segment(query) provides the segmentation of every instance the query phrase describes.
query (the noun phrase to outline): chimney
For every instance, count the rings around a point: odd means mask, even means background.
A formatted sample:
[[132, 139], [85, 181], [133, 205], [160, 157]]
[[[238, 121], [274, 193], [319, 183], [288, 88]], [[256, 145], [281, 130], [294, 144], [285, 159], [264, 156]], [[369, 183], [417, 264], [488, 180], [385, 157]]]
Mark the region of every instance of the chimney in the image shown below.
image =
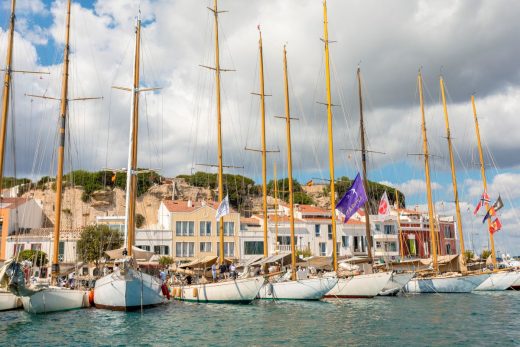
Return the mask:
[[189, 199], [187, 203], [187, 207], [191, 208], [192, 206], [193, 208], [193, 204], [191, 199]]

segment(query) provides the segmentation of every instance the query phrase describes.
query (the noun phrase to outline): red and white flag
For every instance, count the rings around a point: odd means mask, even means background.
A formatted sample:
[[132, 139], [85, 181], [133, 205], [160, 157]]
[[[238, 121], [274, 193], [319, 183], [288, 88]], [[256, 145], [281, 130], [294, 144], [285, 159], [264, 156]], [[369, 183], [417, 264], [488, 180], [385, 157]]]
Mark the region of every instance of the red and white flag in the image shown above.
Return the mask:
[[477, 215], [478, 212], [481, 207], [486, 205], [487, 202], [489, 205], [490, 200], [489, 196], [488, 196], [486, 191], [484, 191], [484, 192], [481, 197], [481, 198], [478, 203], [473, 213], [475, 214], [473, 215]]
[[378, 215], [384, 217], [382, 218], [389, 216], [390, 212], [390, 206], [389, 201], [387, 196], [387, 192], [385, 191], [380, 201], [379, 207], [378, 210]]
[[498, 231], [501, 230], [502, 226], [502, 225], [499, 219], [497, 218], [495, 218], [490, 224], [489, 229], [489, 231], [492, 235], [493, 234]]

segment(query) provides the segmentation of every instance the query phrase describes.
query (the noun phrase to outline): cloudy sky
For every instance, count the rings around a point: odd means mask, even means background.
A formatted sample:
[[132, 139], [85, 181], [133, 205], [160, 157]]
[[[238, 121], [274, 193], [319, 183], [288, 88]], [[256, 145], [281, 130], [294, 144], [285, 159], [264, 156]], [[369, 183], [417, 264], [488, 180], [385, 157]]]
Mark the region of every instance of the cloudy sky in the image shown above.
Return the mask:
[[[336, 175], [353, 177], [360, 169], [359, 152], [344, 150], [359, 148], [359, 111], [356, 76], [357, 65], [361, 66], [368, 142], [372, 150], [386, 153], [370, 155], [369, 179], [396, 185], [406, 194], [408, 206], [425, 205], [425, 190], [422, 157], [411, 155], [422, 152], [421, 143], [417, 71], [422, 67], [425, 85], [426, 116], [432, 163], [434, 195], [438, 214], [453, 214], [453, 195], [438, 77], [445, 78], [467, 249], [487, 247], [487, 229], [471, 213], [482, 191], [470, 95], [475, 94], [492, 200], [501, 194], [507, 206], [499, 213], [504, 227], [496, 236], [497, 250], [520, 254], [520, 155], [520, 121], [517, 113], [520, 103], [519, 29], [520, 3], [509, 1], [360, 1], [328, 0], [330, 40], [338, 41], [331, 45], [332, 95], [334, 107], [334, 138]], [[114, 90], [111, 86], [130, 86], [133, 61], [135, 19], [140, 6], [143, 23], [141, 60], [142, 85], [163, 89], [141, 94], [139, 148], [139, 167], [159, 168], [166, 177], [198, 170], [214, 172], [212, 168], [196, 165], [216, 163], [216, 126], [214, 74], [198, 65], [214, 66], [213, 14], [205, 8], [212, 5], [212, 0], [134, 0], [90, 1], [74, 1], [72, 12], [71, 41], [70, 98], [103, 96], [103, 100], [71, 102], [66, 170], [125, 167], [127, 153], [130, 97], [126, 91]], [[273, 163], [277, 163], [279, 177], [284, 176], [286, 165], [285, 122], [273, 117], [284, 114], [282, 48], [287, 45], [292, 116], [299, 118], [292, 126], [294, 176], [300, 181], [329, 177], [326, 109], [318, 103], [326, 100], [323, 43], [323, 9], [321, 0], [271, 0], [257, 1], [221, 0], [218, 7], [228, 11], [220, 15], [221, 67], [236, 71], [222, 73], [222, 110], [224, 165], [244, 167], [227, 172], [245, 174], [260, 182], [261, 164], [258, 153], [243, 150], [260, 146], [259, 98], [249, 93], [259, 91], [258, 38], [257, 24], [261, 26], [264, 46], [265, 87], [268, 94], [266, 108], [268, 149], [280, 149], [280, 154], [269, 154], [268, 176], [272, 177]], [[59, 96], [64, 38], [65, 1], [18, 1], [13, 69], [43, 71], [50, 75], [15, 74], [14, 79], [6, 173], [35, 178], [55, 174], [55, 150], [59, 102], [25, 96], [29, 94]], [[0, 16], [0, 59], [5, 59], [9, 1], [2, 1]]]

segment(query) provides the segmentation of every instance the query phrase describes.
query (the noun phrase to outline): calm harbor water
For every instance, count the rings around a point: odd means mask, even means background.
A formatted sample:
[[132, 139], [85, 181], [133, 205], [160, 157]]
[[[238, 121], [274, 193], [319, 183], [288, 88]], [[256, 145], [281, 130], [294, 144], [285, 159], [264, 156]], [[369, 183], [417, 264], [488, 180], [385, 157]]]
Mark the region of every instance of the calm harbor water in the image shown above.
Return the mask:
[[520, 310], [520, 293], [510, 291], [494, 293], [414, 295], [392, 298], [379, 297], [374, 299], [340, 300], [331, 300], [320, 302], [255, 302], [250, 305], [197, 304], [176, 302], [139, 313], [128, 313], [89, 309], [35, 316], [22, 311], [0, 312], [0, 344], [8, 346], [35, 345], [53, 346], [128, 345], [158, 346], [171, 345], [228, 345], [261, 346], [276, 345], [341, 346], [373, 345], [398, 346], [406, 345], [417, 346], [489, 345], [512, 346], [520, 345], [520, 321], [517, 315]]

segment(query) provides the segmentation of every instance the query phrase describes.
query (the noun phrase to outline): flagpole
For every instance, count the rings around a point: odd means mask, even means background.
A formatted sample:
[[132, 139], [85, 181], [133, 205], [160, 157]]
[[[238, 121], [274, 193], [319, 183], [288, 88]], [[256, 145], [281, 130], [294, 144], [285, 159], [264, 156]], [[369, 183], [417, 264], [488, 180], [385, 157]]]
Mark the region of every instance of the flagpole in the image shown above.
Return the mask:
[[[480, 162], [480, 166], [484, 192], [485, 194], [487, 191], [487, 183], [485, 169], [483, 154], [480, 135], [478, 120], [475, 103], [474, 96], [472, 94], [471, 99], [473, 112], [475, 125], [476, 134], [478, 146]], [[494, 241], [494, 237], [493, 233], [489, 233], [489, 242], [491, 246], [491, 252], [493, 268], [496, 269], [497, 264], [496, 257]], [[489, 203], [485, 200], [485, 208], [487, 213], [489, 207]], [[492, 220], [488, 219], [488, 232], [491, 225], [491, 221]]]

